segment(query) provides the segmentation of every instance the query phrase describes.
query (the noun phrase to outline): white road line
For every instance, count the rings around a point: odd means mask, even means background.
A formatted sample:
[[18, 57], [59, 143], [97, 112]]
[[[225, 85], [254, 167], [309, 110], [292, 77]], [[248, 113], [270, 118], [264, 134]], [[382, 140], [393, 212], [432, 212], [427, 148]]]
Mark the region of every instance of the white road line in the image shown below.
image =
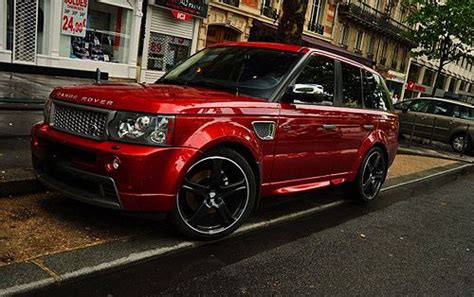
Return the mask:
[[[183, 250], [206, 244], [207, 243], [185, 241], [173, 246], [158, 248], [130, 254], [129, 256], [121, 258], [94, 266], [87, 267], [60, 275], [58, 279], [50, 278], [37, 281], [31, 283], [13, 286], [6, 289], [0, 290], [0, 296], [5, 296], [27, 292], [27, 291], [41, 288], [59, 281], [63, 281], [72, 279], [94, 273], [144, 260], [150, 258], [164, 255], [169, 253]], [[349, 200], [339, 200], [337, 201], [289, 214], [265, 221], [244, 225], [231, 235], [232, 237], [286, 222], [307, 216], [318, 212], [345, 204]], [[444, 174], [474, 166], [471, 164], [467, 164], [462, 166], [450, 169], [419, 178], [383, 188], [380, 191], [385, 191], [410, 184], [418, 182]]]

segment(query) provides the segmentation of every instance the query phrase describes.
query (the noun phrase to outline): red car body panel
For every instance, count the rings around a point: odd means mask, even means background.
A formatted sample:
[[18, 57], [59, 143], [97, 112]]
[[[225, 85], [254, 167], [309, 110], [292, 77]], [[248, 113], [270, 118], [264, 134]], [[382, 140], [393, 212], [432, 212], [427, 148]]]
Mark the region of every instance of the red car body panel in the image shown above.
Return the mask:
[[[249, 162], [257, 165], [261, 196], [267, 196], [294, 193], [354, 180], [360, 164], [368, 150], [375, 145], [379, 145], [387, 152], [388, 160], [392, 163], [397, 150], [398, 120], [396, 115], [389, 112], [348, 108], [273, 102], [206, 88], [170, 85], [118, 84], [108, 84], [56, 88], [50, 96], [55, 100], [107, 109], [159, 114], [176, 115], [173, 147], [155, 147], [111, 141], [98, 141], [57, 131], [45, 123], [36, 124], [32, 130], [32, 153], [36, 163], [46, 162], [50, 142], [90, 153], [95, 157], [87, 161], [73, 159], [73, 165], [78, 169], [95, 174], [112, 178], [116, 183], [122, 209], [132, 211], [170, 211], [174, 207], [177, 192], [188, 169], [204, 152], [221, 145], [239, 148], [246, 151], [253, 158]], [[252, 126], [253, 121], [274, 121], [276, 125], [275, 139], [270, 141], [262, 140], [257, 137]], [[261, 43], [234, 43], [226, 45], [259, 47], [298, 52], [308, 52], [309, 48]], [[343, 58], [318, 51], [314, 52], [349, 62], [369, 71], [373, 70]], [[113, 158], [120, 158], [120, 169], [108, 170]], [[335, 124], [337, 129], [325, 130], [322, 125]], [[373, 129], [364, 129], [364, 125], [373, 125]]]

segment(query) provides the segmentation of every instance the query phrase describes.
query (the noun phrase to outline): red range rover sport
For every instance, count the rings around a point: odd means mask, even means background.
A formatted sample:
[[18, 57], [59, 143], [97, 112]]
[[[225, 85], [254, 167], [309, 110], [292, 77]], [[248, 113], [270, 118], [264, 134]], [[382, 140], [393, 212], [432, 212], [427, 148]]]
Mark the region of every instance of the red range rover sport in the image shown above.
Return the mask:
[[56, 88], [46, 103], [44, 122], [36, 124], [32, 131], [32, 148], [33, 164], [38, 180], [46, 186], [74, 199], [101, 206], [135, 212], [167, 212], [178, 230], [189, 236], [210, 239], [221, 237], [233, 232], [247, 219], [262, 197], [297, 193], [321, 187], [349, 183], [353, 196], [368, 202], [378, 195], [397, 150], [398, 118], [393, 112], [390, 97], [383, 79], [374, 70], [348, 59], [326, 52], [305, 47], [263, 43], [230, 43], [207, 48], [192, 56], [153, 84], [101, 84]]

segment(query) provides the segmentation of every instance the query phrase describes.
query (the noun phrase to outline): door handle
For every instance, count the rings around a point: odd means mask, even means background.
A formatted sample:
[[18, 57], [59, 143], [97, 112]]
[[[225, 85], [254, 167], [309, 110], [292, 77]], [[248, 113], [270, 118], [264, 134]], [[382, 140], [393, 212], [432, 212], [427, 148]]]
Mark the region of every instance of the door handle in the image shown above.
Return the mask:
[[375, 128], [376, 127], [372, 124], [367, 124], [363, 125], [363, 128], [367, 130], [374, 130]]
[[334, 130], [338, 127], [336, 125], [332, 124], [324, 124], [323, 127], [324, 129], [329, 130]]
[[427, 117], [422, 116], [420, 119], [422, 120], [426, 120]]
[[290, 130], [290, 125], [285, 124], [285, 125], [282, 126], [282, 129], [285, 130]]

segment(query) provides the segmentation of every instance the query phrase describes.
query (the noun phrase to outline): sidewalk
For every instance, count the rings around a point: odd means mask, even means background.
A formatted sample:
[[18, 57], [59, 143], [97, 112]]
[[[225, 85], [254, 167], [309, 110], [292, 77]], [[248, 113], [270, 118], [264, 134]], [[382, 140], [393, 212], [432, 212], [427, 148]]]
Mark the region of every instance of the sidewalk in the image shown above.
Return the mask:
[[[43, 193], [33, 195], [0, 199], [0, 296], [3, 289], [19, 290], [42, 286], [56, 282], [75, 278], [96, 272], [131, 264], [147, 259], [196, 247], [207, 243], [183, 240], [167, 223], [128, 217], [113, 211], [95, 207], [64, 198], [54, 193]], [[265, 200], [260, 211], [252, 217], [248, 223], [241, 227], [235, 236], [320, 212], [331, 207], [337, 207], [347, 202], [340, 196], [331, 195], [331, 189], [322, 189], [317, 192], [291, 197], [277, 197]], [[473, 167], [459, 162], [416, 156], [398, 155], [382, 191], [392, 189], [397, 193], [401, 191], [406, 192], [411, 188], [424, 186], [418, 183], [410, 185], [405, 182], [421, 178], [429, 180], [435, 176], [446, 176], [445, 179], [454, 179], [456, 175]]]
[[28, 74], [13, 73], [7, 72], [0, 72], [0, 109], [39, 109], [54, 88], [60, 86], [69, 85], [88, 84], [94, 82], [94, 80], [89, 79], [49, 76]]

